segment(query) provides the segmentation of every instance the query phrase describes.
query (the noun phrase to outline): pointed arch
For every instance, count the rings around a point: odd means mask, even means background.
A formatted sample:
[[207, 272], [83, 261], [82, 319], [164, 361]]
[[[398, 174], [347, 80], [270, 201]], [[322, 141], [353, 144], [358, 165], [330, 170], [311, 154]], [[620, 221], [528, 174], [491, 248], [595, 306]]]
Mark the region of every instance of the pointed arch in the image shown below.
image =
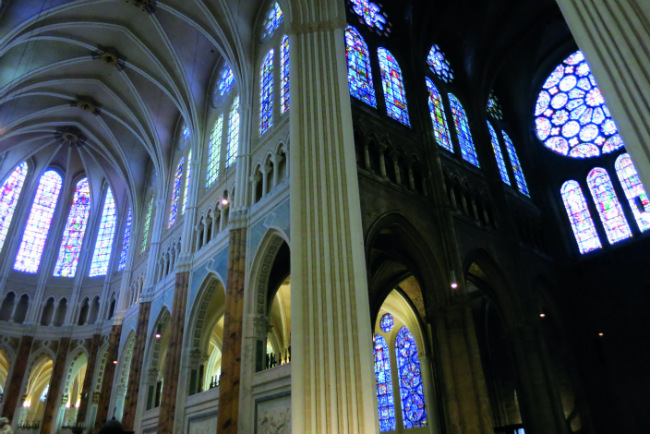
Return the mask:
[[76, 185], [71, 207], [68, 216], [53, 275], [63, 277], [74, 277], [78, 263], [82, 246], [91, 206], [90, 186], [87, 178], [82, 178]]
[[587, 205], [586, 199], [578, 182], [574, 180], [569, 180], [563, 184], [560, 191], [568, 218], [581, 254], [584, 254], [602, 248], [602, 245]]
[[90, 277], [104, 275], [108, 272], [109, 259], [111, 255], [117, 220], [117, 211], [115, 201], [113, 196], [112, 189], [108, 187], [106, 193], [101, 219], [89, 275]]
[[382, 86], [386, 105], [387, 115], [407, 126], [410, 126], [410, 122], [405, 91], [401, 69], [397, 61], [390, 51], [382, 47], [377, 50], [382, 82]]
[[614, 189], [609, 176], [606, 170], [602, 168], [596, 167], [590, 171], [587, 178], [587, 182], [593, 199], [604, 227], [609, 243], [612, 244], [628, 238], [632, 236], [628, 223]]
[[630, 154], [624, 153], [617, 158], [615, 164], [615, 168], [618, 178], [623, 189], [640, 231], [644, 232], [650, 228], [650, 200], [641, 182], [635, 167], [629, 155]]
[[372, 77], [372, 72], [370, 64], [370, 56], [368, 46], [365, 41], [356, 28], [347, 25], [345, 32], [348, 81], [350, 94], [354, 97], [376, 109], [376, 100]]
[[432, 80], [427, 77], [425, 77], [427, 88], [429, 92], [428, 105], [433, 126], [434, 136], [438, 145], [453, 153], [453, 147], [445, 112], [442, 97]]
[[465, 111], [462, 105], [455, 95], [449, 92], [448, 96], [458, 140], [460, 146], [462, 158], [473, 165], [480, 168], [480, 166], [473, 141], [470, 130], [468, 119]]

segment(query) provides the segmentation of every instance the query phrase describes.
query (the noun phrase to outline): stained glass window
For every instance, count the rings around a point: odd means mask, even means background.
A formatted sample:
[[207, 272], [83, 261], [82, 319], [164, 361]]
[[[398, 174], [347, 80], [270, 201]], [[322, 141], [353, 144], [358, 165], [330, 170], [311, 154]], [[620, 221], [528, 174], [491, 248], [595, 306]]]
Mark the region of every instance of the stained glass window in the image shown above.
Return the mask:
[[425, 400], [420, 365], [416, 343], [414, 337], [404, 325], [398, 333], [396, 339], [396, 354], [398, 370], [403, 422], [404, 428], [407, 429], [425, 426], [427, 422], [427, 416], [425, 406]]
[[359, 21], [364, 23], [371, 28], [375, 28], [382, 31], [387, 28], [387, 16], [378, 5], [367, 0], [350, 0], [352, 11], [358, 15], [360, 19]]
[[281, 43], [281, 111], [283, 113], [289, 109], [290, 105], [290, 76], [289, 78], [290, 70], [289, 45], [289, 39], [287, 35], [283, 35]]
[[501, 133], [505, 143], [507, 152], [515, 178], [519, 192], [525, 195], [530, 197], [529, 191], [527, 185], [519, 159], [512, 141], [505, 131], [502, 130]]
[[2, 185], [2, 190], [0, 193], [0, 250], [1, 250], [10, 226], [17, 202], [21, 192], [28, 169], [27, 163], [23, 162], [14, 168], [14, 169]]
[[381, 335], [375, 335], [374, 342], [375, 372], [379, 419], [381, 432], [392, 431], [396, 429], [396, 424], [394, 402], [392, 385], [390, 355], [386, 341]]
[[143, 238], [140, 253], [144, 253], [147, 247], [151, 217], [152, 216], [153, 204], [154, 200], [152, 196], [147, 207], [143, 228]]
[[382, 85], [385, 99], [387, 112], [390, 117], [397, 120], [405, 125], [410, 126], [407, 104], [403, 83], [401, 70], [394, 56], [387, 50], [383, 48], [378, 48], [378, 56], [382, 81]]
[[273, 49], [270, 49], [263, 61], [260, 73], [260, 135], [264, 134], [269, 128], [273, 126]]
[[91, 205], [90, 191], [88, 179], [84, 178], [77, 183], [62, 239], [57, 260], [55, 266], [53, 275], [59, 277], [74, 277], [78, 263]]
[[433, 81], [425, 77], [426, 83], [429, 93], [429, 97], [428, 101], [430, 114], [432, 120], [435, 139], [439, 145], [453, 153], [453, 145], [451, 141], [449, 129], [444, 109], [442, 98], [440, 93], [434, 84]]
[[497, 134], [492, 126], [488, 120], [487, 125], [491, 138], [492, 145], [500, 175], [503, 182], [508, 185], [512, 185], [511, 184], [505, 161], [500, 144], [499, 143]]
[[596, 157], [619, 149], [624, 146], [615, 123], [585, 59], [581, 51], [577, 51], [565, 59], [548, 77], [543, 85], [536, 102], [535, 111], [536, 133], [546, 147], [560, 154], [575, 158], [583, 158]]
[[582, 190], [578, 182], [574, 180], [569, 180], [564, 183], [561, 188], [561, 194], [568, 217], [581, 254], [584, 254], [602, 248], [601, 243], [591, 216]]
[[263, 38], [271, 36], [274, 32], [280, 25], [282, 21], [283, 16], [283, 12], [277, 2], [275, 2], [269, 12], [264, 22], [264, 29]]
[[206, 187], [208, 187], [215, 182], [219, 174], [219, 169], [221, 149], [221, 144], [223, 137], [223, 115], [220, 115], [213, 127], [210, 137], [208, 161], [206, 181]]
[[502, 110], [499, 102], [497, 98], [491, 90], [488, 98], [486, 110], [489, 115], [494, 118], [498, 120], [503, 120], [503, 115]]
[[629, 154], [625, 153], [617, 158], [615, 165], [618, 178], [622, 186], [641, 232], [650, 229], [650, 200], [641, 182], [637, 172]]
[[178, 207], [178, 203], [180, 199], [181, 190], [183, 173], [184, 157], [181, 157], [176, 170], [172, 190], [172, 194], [170, 210], [168, 224], [168, 228], [175, 224], [177, 215]]
[[116, 206], [111, 188], [108, 188], [106, 194], [99, 230], [97, 238], [89, 275], [90, 277], [104, 275], [107, 273], [110, 255], [112, 250], [113, 239], [115, 231], [117, 214], [116, 210]]
[[609, 243], [612, 244], [632, 236], [630, 229], [612, 185], [609, 175], [605, 169], [597, 167], [591, 170], [587, 178], [587, 182], [597, 209], [606, 232]]
[[226, 65], [221, 72], [218, 87], [220, 95], [221, 96], [227, 95], [230, 91], [234, 83], [234, 75], [232, 70], [230, 66]]
[[427, 59], [427, 63], [429, 66], [431, 71], [441, 80], [447, 83], [451, 83], [453, 81], [454, 75], [453, 71], [448, 60], [444, 54], [440, 49], [438, 45], [434, 44], [431, 48], [428, 55]]
[[347, 26], [345, 33], [346, 43], [346, 52], [349, 89], [352, 96], [362, 101], [371, 106], [376, 108], [376, 102], [375, 93], [373, 85], [368, 46], [357, 30], [351, 26]]
[[389, 313], [387, 313], [382, 316], [380, 323], [380, 329], [385, 333], [389, 333], [392, 328], [394, 321], [393, 316]]
[[191, 169], [192, 151], [190, 150], [188, 154], [187, 164], [187, 168], [186, 172], [185, 181], [181, 214], [185, 214], [184, 213], [186, 209], [189, 192], [190, 183], [191, 177]]
[[453, 94], [449, 93], [448, 95], [458, 139], [460, 146], [463, 159], [478, 167], [480, 167], [471, 134], [466, 114], [464, 109], [458, 99]]
[[240, 111], [239, 95], [234, 100], [230, 112], [228, 136], [226, 164], [226, 168], [235, 163], [238, 152], [240, 122]]
[[118, 270], [123, 270], [126, 264], [127, 256], [130, 246], [130, 241], [132, 221], [132, 207], [129, 207], [127, 215], [123, 237], [122, 246], [118, 266]]
[[14, 270], [30, 273], [35, 273], [37, 272], [52, 219], [62, 184], [62, 179], [60, 175], [53, 170], [47, 170], [41, 177], [37, 189], [14, 265]]

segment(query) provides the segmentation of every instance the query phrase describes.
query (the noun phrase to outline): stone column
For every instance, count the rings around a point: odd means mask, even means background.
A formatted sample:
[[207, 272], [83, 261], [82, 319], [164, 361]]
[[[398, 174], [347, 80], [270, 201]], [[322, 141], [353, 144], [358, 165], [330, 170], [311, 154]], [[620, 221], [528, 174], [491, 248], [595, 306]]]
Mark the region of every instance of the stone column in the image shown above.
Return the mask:
[[13, 371], [6, 388], [4, 391], [4, 404], [2, 416], [8, 418], [12, 423], [17, 405], [18, 404], [23, 380], [28, 381], [28, 377], [29, 373], [26, 373], [27, 364], [29, 357], [33, 340], [33, 336], [22, 336], [18, 351], [15, 358]]
[[56, 408], [61, 390], [61, 386], [65, 371], [65, 365], [70, 344], [70, 338], [61, 338], [59, 344], [56, 357], [53, 364], [52, 372], [47, 396], [45, 404], [44, 413], [40, 427], [40, 434], [50, 434], [55, 417], [58, 415], [58, 409]]
[[101, 334], [96, 334], [89, 340], [89, 354], [86, 372], [82, 388], [81, 400], [77, 415], [77, 424], [85, 423], [87, 415], [86, 414], [93, 395], [93, 379], [97, 361], [97, 354], [101, 340]]
[[164, 368], [164, 385], [159, 417], [158, 428], [158, 434], [169, 434], [173, 433], [178, 386], [183, 345], [183, 337], [188, 289], [189, 277], [189, 271], [180, 271], [176, 273], [174, 296], [170, 321], [167, 327], [170, 333], [169, 342]]
[[222, 345], [222, 364], [220, 384], [217, 428], [216, 432], [220, 434], [234, 434], [238, 432], [240, 379], [241, 369], [242, 337], [244, 294], [244, 284], [246, 245], [246, 229], [241, 227], [235, 227], [237, 222], [236, 214], [233, 214], [232, 227], [229, 236], [229, 248], [228, 269], [226, 289], [223, 340]]
[[105, 363], [103, 378], [99, 400], [97, 408], [97, 413], [95, 418], [94, 431], [97, 434], [108, 418], [108, 412], [115, 370], [115, 365], [113, 362], [118, 359], [119, 344], [121, 335], [122, 325], [113, 325], [109, 338], [106, 361]]
[[291, 239], [292, 381], [292, 432], [304, 434], [334, 433], [349, 434], [355, 433], [366, 434], [378, 432], [372, 337], [358, 182], [344, 40], [345, 16], [344, 3], [306, 0], [292, 3], [291, 63], [290, 160]]
[[631, 154], [646, 190], [650, 189], [650, 76], [650, 56], [646, 47], [650, 47], [650, 9], [647, 5], [647, 0], [556, 0], [580, 49], [584, 52], [612, 114], [618, 126], [627, 150]]
[[147, 330], [150, 314], [151, 306], [151, 302], [141, 302], [139, 305], [138, 317], [133, 352], [131, 360], [127, 391], [125, 399], [122, 424], [126, 431], [133, 430], [140, 388], [140, 383], [147, 337]]

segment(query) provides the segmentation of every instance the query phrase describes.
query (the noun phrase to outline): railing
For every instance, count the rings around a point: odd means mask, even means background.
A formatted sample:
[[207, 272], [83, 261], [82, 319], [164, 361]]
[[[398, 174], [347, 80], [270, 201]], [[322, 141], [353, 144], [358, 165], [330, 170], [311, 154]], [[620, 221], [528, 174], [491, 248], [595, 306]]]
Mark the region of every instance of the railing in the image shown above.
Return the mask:
[[291, 361], [291, 346], [279, 354], [271, 353], [267, 353], [265, 356], [265, 362], [262, 370], [270, 369], [280, 365], [289, 364]]
[[35, 422], [25, 421], [25, 422], [18, 424], [17, 428], [21, 430], [34, 431], [38, 430], [40, 427], [40, 420], [39, 422]]

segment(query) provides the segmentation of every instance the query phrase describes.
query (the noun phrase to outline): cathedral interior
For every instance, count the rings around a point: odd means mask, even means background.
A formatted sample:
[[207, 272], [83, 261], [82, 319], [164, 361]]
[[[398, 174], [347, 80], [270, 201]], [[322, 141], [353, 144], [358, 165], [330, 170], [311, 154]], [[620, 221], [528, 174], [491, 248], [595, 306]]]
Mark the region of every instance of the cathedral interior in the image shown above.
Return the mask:
[[650, 432], [650, 275], [643, 270], [650, 264], [650, 180], [650, 5], [640, 0], [406, 0], [402, 2], [348, 0], [2, 0], [0, 6], [0, 410], [17, 434], [96, 433], [112, 417], [137, 434], [364, 434], [377, 433], [450, 434], [637, 434]]

